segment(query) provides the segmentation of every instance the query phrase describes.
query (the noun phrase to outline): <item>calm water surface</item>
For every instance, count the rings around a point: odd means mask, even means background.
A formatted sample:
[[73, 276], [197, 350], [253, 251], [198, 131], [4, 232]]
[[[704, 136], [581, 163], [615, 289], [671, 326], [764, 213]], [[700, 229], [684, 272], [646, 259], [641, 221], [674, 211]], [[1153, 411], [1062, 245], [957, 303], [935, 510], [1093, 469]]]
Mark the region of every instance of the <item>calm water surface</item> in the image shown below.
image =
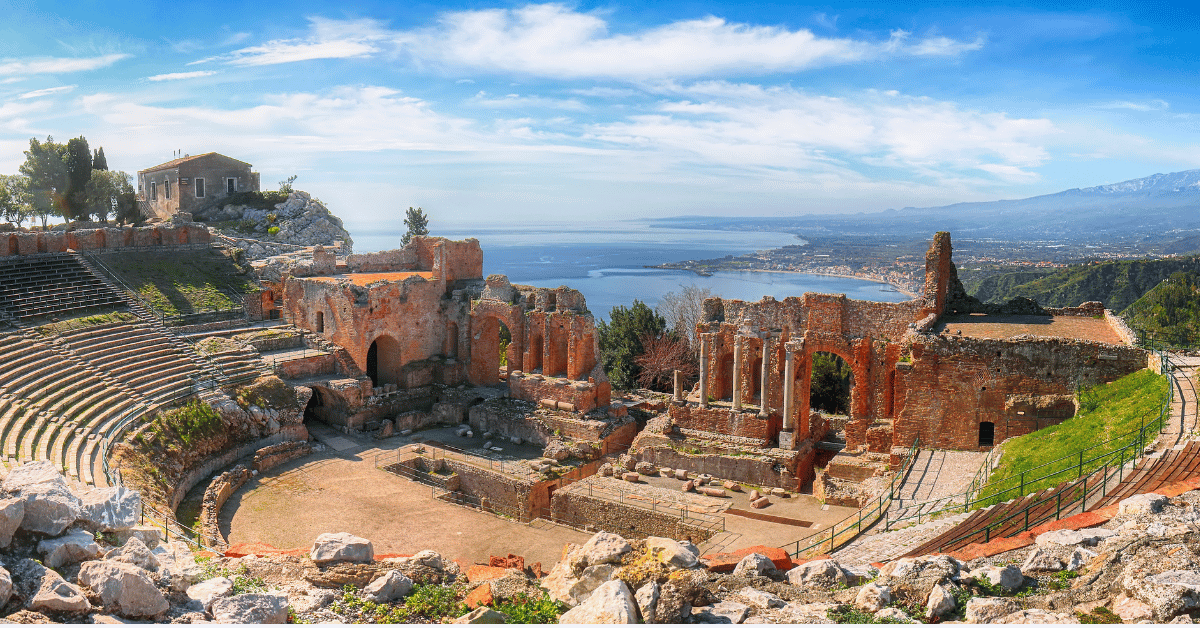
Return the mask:
[[[706, 278], [687, 271], [644, 268], [648, 266], [691, 259], [709, 259], [804, 243], [791, 234], [768, 232], [732, 232], [654, 228], [636, 223], [613, 223], [586, 228], [575, 226], [535, 225], [520, 229], [509, 227], [436, 229], [433, 234], [453, 239], [478, 238], [484, 253], [484, 274], [506, 274], [512, 282], [549, 288], [567, 285], [582, 292], [592, 313], [604, 319], [615, 305], [630, 305], [636, 298], [653, 307], [665, 293], [691, 284], [708, 289], [718, 297], [755, 301], [767, 295], [780, 299], [809, 292], [842, 293], [853, 299], [895, 302], [909, 299], [886, 285], [862, 280], [797, 273], [733, 271], [720, 271]], [[398, 248], [402, 231], [352, 230], [356, 251], [365, 252]]]

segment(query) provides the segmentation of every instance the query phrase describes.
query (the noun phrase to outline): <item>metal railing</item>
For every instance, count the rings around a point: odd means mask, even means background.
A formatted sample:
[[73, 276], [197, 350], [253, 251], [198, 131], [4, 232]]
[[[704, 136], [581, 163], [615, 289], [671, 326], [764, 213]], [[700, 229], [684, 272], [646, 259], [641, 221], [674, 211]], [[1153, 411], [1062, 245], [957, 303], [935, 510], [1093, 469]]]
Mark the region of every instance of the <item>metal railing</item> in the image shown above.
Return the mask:
[[175, 517], [162, 513], [157, 509], [143, 502], [140, 520], [141, 525], [151, 525], [162, 530], [164, 534], [164, 540], [169, 543], [173, 532], [176, 539], [182, 541], [203, 551], [209, 551], [219, 554], [223, 554], [223, 550], [216, 548], [224, 542], [219, 539], [211, 539], [194, 528], [183, 525]]
[[[400, 464], [407, 460], [401, 456], [406, 450], [413, 455], [407, 459], [410, 460], [414, 457], [422, 457], [433, 463], [444, 458], [517, 479], [528, 479], [535, 473], [526, 465], [513, 460], [498, 459], [487, 455], [475, 454], [445, 445], [436, 446], [423, 443], [403, 445], [393, 453], [378, 453], [375, 458], [376, 468], [385, 469], [390, 464]], [[381, 466], [380, 462], [394, 456], [396, 462]]]
[[811, 552], [816, 554], [831, 553], [841, 545], [851, 540], [865, 529], [886, 515], [888, 509], [896, 498], [896, 491], [914, 465], [919, 449], [919, 438], [914, 441], [899, 469], [892, 479], [887, 490], [878, 496], [875, 504], [869, 508], [863, 507], [853, 514], [830, 526], [828, 530], [816, 533], [782, 546], [793, 558], [799, 558]]
[[[724, 516], [696, 511], [685, 502], [663, 500], [650, 495], [642, 495], [635, 501], [628, 500], [622, 492], [608, 489], [584, 478], [584, 480], [565, 479], [558, 490], [565, 493], [568, 487], [581, 483], [585, 486], [578, 486], [569, 490], [582, 493], [585, 487], [588, 497], [620, 503], [629, 507], [657, 514], [676, 516], [685, 524], [698, 528], [708, 530], [713, 533], [726, 531], [726, 520]], [[556, 519], [552, 519], [556, 522], [563, 522]]]

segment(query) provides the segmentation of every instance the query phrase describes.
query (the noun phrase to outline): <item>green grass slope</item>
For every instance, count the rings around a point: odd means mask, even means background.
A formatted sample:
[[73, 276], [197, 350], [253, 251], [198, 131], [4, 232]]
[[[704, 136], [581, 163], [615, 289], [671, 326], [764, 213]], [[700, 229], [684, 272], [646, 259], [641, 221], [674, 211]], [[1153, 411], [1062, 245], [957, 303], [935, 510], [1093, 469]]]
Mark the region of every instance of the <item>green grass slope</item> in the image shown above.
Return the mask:
[[[1115, 462], [1116, 457], [1111, 454], [1136, 440], [1140, 427], [1158, 418], [1167, 390], [1167, 378], [1147, 369], [1132, 374], [1106, 385], [1097, 386], [1080, 392], [1081, 410], [1076, 416], [1058, 425], [1004, 441], [1000, 465], [993, 472], [978, 498], [995, 497], [981, 505], [1007, 500], [1077, 478], [1080, 473], [1078, 452], [1085, 449], [1083, 473], [1105, 466], [1105, 462]], [[1147, 442], [1159, 431], [1157, 427], [1147, 431]], [[1025, 473], [1024, 492], [1020, 491], [1020, 473]]]
[[1041, 277], [1032, 277], [1026, 272], [1000, 274], [984, 278], [970, 294], [984, 302], [1001, 303], [1018, 296], [1034, 299], [1044, 307], [1067, 307], [1090, 301], [1100, 301], [1115, 312], [1121, 312], [1140, 298], [1149, 290], [1174, 274], [1182, 272], [1194, 275], [1200, 272], [1200, 255], [1191, 257], [1149, 260], [1117, 261], [1075, 266]]
[[104, 255], [101, 260], [117, 277], [157, 310], [168, 316], [235, 309], [243, 307], [236, 294], [248, 291], [254, 287], [244, 267], [238, 265], [228, 254], [212, 249], [194, 251], [148, 252], [123, 252]]

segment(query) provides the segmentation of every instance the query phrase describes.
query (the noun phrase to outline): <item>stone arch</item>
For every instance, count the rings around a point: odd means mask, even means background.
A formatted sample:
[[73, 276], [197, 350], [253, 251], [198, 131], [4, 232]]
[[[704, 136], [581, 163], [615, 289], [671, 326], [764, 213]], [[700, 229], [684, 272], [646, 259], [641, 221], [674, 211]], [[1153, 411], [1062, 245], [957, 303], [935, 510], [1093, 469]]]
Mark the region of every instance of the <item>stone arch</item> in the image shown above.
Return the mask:
[[371, 344], [365, 357], [366, 373], [372, 379], [373, 386], [378, 387], [393, 384], [404, 388], [402, 373], [403, 362], [400, 343], [394, 338], [387, 334], [381, 334]]
[[506, 354], [507, 363], [506, 375], [516, 370], [522, 370], [522, 360], [526, 349], [525, 340], [526, 329], [524, 317], [519, 307], [504, 303], [489, 302], [485, 300], [477, 303], [471, 314], [469, 345], [470, 364], [469, 373], [470, 382], [475, 385], [491, 385], [499, 383], [499, 327], [502, 322], [511, 334], [511, 341]]
[[316, 333], [324, 333], [325, 329], [325, 317], [323, 311], [317, 311], [316, 313], [315, 328]]

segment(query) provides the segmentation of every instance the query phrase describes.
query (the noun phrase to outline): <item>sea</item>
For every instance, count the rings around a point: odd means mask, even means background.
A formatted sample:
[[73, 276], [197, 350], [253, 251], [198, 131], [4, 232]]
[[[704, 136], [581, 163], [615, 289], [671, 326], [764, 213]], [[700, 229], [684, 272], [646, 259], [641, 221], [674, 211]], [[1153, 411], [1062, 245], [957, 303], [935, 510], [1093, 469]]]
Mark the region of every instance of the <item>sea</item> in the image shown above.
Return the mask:
[[[635, 298], [654, 308], [664, 294], [692, 285], [709, 289], [715, 297], [756, 301], [767, 295], [780, 299], [809, 292], [843, 294], [852, 299], [893, 302], [910, 299], [887, 284], [852, 278], [792, 272], [716, 271], [710, 277], [683, 270], [646, 268], [669, 262], [717, 258], [805, 243], [794, 235], [776, 232], [674, 229], [633, 222], [614, 222], [596, 225], [542, 224], [521, 227], [501, 226], [434, 228], [430, 234], [454, 239], [477, 238], [484, 253], [484, 274], [506, 274], [512, 283], [554, 288], [565, 285], [580, 291], [593, 315], [607, 320], [614, 306], [631, 306]], [[376, 230], [350, 226], [356, 253], [399, 248], [403, 231]]]

